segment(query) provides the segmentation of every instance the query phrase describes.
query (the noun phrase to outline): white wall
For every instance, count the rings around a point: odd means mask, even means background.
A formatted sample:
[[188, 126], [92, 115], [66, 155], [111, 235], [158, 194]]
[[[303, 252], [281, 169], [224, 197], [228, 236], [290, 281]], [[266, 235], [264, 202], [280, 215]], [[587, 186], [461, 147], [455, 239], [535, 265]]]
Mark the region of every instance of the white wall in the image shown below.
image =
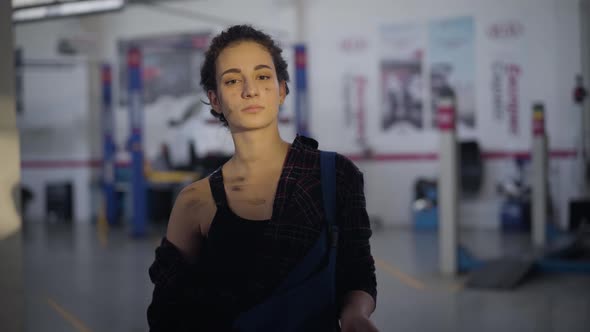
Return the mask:
[[29, 23], [17, 24], [14, 29], [15, 39], [15, 46], [23, 49], [25, 58], [43, 59], [47, 58], [54, 59], [58, 56], [57, 43], [60, 38], [77, 34], [84, 33], [83, 28], [78, 18], [68, 18], [66, 19], [52, 20]]
[[[358, 6], [358, 1], [335, 1], [325, 0], [311, 3], [309, 9], [309, 40], [311, 81], [312, 133], [319, 138], [325, 148], [355, 153], [360, 151], [348, 129], [337, 125], [341, 118], [343, 104], [340, 86], [343, 74], [352, 70], [368, 77], [367, 98], [369, 142], [377, 154], [425, 153], [438, 151], [438, 133], [434, 130], [400, 133], [381, 133], [379, 127], [380, 97], [379, 66], [379, 28], [385, 24], [403, 23], [426, 24], [433, 20], [463, 16], [473, 16], [476, 27], [475, 45], [476, 61], [476, 106], [478, 123], [474, 133], [459, 132], [461, 137], [477, 137], [484, 151], [529, 151], [531, 139], [531, 106], [535, 101], [545, 102], [551, 149], [573, 149], [575, 144], [573, 128], [579, 119], [571, 97], [575, 75], [581, 71], [579, 36], [578, 1], [536, 0], [501, 1], [439, 1], [431, 0], [409, 1], [371, 1], [369, 5]], [[409, 161], [405, 162], [365, 162], [359, 163], [365, 171], [367, 200], [370, 212], [383, 218], [386, 224], [407, 224], [410, 220], [410, 207], [413, 181], [420, 176], [436, 177], [438, 168], [436, 161]], [[505, 129], [493, 123], [490, 83], [491, 77], [491, 62], [497, 52], [507, 52], [523, 66], [519, 113], [520, 130], [518, 135], [511, 137]], [[500, 199], [495, 192], [495, 184], [510, 174], [516, 174], [511, 160], [494, 159], [486, 162], [486, 175], [481, 193], [474, 199], [461, 201], [462, 224], [486, 227], [497, 227]], [[572, 179], [568, 177], [571, 160], [552, 160], [552, 169], [560, 176], [551, 180], [553, 193], [560, 212], [560, 223], [565, 224], [567, 200], [577, 194]], [[489, 25], [508, 20], [519, 21], [525, 28], [518, 43], [507, 41], [492, 42], [486, 36]], [[346, 54], [340, 50], [341, 41], [347, 39], [366, 40], [366, 49]], [[429, 97], [426, 90], [425, 105], [429, 104]]]
[[100, 144], [98, 110], [90, 98], [96, 98], [95, 86], [91, 82], [96, 80], [97, 65], [83, 58], [59, 58], [54, 56], [43, 60], [25, 60], [25, 65], [23, 70], [24, 110], [17, 118], [21, 143], [22, 175], [22, 183], [34, 192], [34, 198], [27, 210], [27, 219], [32, 220], [44, 220], [46, 211], [45, 187], [48, 183], [67, 181], [73, 184], [73, 217], [75, 221], [90, 222], [92, 214], [92, 202], [90, 189], [97, 180], [97, 169], [92, 167], [92, 160], [100, 159]]
[[[406, 153], [438, 153], [438, 131], [432, 130], [381, 133], [379, 129], [380, 100], [379, 73], [379, 27], [399, 23], [427, 24], [433, 20], [471, 15], [475, 22], [475, 102], [478, 121], [476, 129], [470, 132], [461, 130], [460, 136], [477, 138], [485, 152], [520, 152], [530, 150], [530, 108], [535, 101], [543, 101], [546, 107], [551, 149], [574, 149], [578, 115], [571, 100], [574, 78], [581, 70], [578, 0], [443, 0], [370, 0], [361, 4], [356, 0], [319, 0], [307, 2], [306, 25], [309, 54], [309, 87], [312, 135], [319, 139], [321, 148], [335, 150], [347, 154], [357, 154], [360, 150], [354, 140], [354, 134], [342, 124], [342, 77], [346, 72], [362, 74], [368, 77], [366, 101], [369, 141], [376, 153], [383, 155]], [[288, 1], [260, 0], [246, 2], [225, 0], [167, 3], [177, 15], [153, 7], [138, 5], [130, 6], [122, 12], [62, 21], [17, 26], [17, 43], [25, 48], [25, 54], [51, 55], [54, 47], [48, 40], [71, 29], [77, 29], [96, 38], [98, 52], [92, 56], [117, 64], [117, 40], [183, 32], [219, 31], [226, 23], [253, 23], [285, 41], [285, 48], [289, 56], [289, 45], [295, 41], [296, 17], [294, 5]], [[357, 163], [365, 172], [367, 204], [370, 214], [380, 217], [385, 223], [406, 225], [411, 222], [410, 207], [414, 180], [420, 176], [437, 177], [437, 160], [409, 160], [401, 162], [381, 161], [362, 161]], [[493, 121], [491, 98], [491, 63], [499, 54], [522, 64], [519, 106], [519, 134], [510, 136], [506, 127]], [[495, 158], [486, 161], [484, 187], [478, 196], [468, 201], [462, 201], [462, 224], [480, 227], [497, 227], [500, 199], [494, 189], [497, 182], [516, 172], [510, 159]], [[576, 195], [575, 181], [569, 176], [573, 161], [567, 158], [552, 160], [553, 178], [552, 191], [558, 202], [561, 224], [565, 223], [565, 206], [569, 198]], [[490, 41], [487, 34], [490, 24], [506, 21], [518, 21], [525, 27], [519, 40]], [[159, 107], [146, 110], [146, 149], [150, 155], [157, 149], [156, 143], [162, 119]], [[128, 135], [128, 116], [123, 108], [117, 111], [117, 139], [122, 146]], [[365, 40], [368, 47], [356, 53], [343, 54], [340, 45], [344, 39]], [[227, 134], [222, 129], [210, 134], [227, 143]], [[285, 139], [294, 136], [292, 129], [283, 128]], [[427, 90], [424, 96], [425, 113], [431, 97]], [[224, 19], [215, 22], [210, 16]], [[293, 62], [289, 61], [293, 78]], [[292, 112], [294, 97], [289, 108]]]
[[[89, 67], [71, 66], [56, 70], [49, 67], [27, 68], [25, 75], [25, 115], [19, 119], [24, 167], [25, 184], [35, 191], [35, 198], [28, 210], [30, 219], [41, 219], [45, 217], [45, 183], [54, 181], [71, 180], [74, 185], [74, 218], [78, 221], [89, 221], [95, 205], [90, 190], [97, 180], [98, 172], [95, 161], [100, 158], [102, 143], [99, 131], [100, 113], [99, 77], [96, 72], [101, 62], [109, 62], [113, 67], [114, 101], [118, 99], [118, 61], [117, 44], [118, 40], [188, 32], [207, 32], [216, 33], [222, 29], [224, 22], [241, 23], [254, 23], [267, 28], [267, 32], [288, 42], [290, 16], [285, 14], [285, 7], [279, 3], [269, 5], [268, 1], [253, 1], [237, 4], [232, 1], [197, 1], [166, 4], [173, 9], [190, 16], [180, 17], [154, 7], [141, 5], [129, 6], [124, 12], [77, 18], [21, 24], [16, 26], [16, 45], [24, 50], [24, 59], [38, 62], [87, 63]], [[219, 126], [203, 126], [201, 121], [191, 121], [181, 133], [172, 133], [167, 127], [168, 118], [177, 117], [188, 99], [163, 98], [153, 105], [147, 105], [144, 109], [144, 149], [148, 158], [153, 158], [159, 151], [160, 143], [164, 141], [174, 142], [181, 137], [194, 136], [198, 144], [197, 149], [200, 153], [222, 150], [231, 152], [234, 148], [226, 128]], [[57, 54], [57, 43], [61, 37], [79, 37], [96, 44], [83, 59]], [[119, 148], [118, 159], [127, 161], [130, 157], [125, 148], [129, 135], [129, 117], [127, 109], [117, 106], [115, 110], [116, 124], [115, 140]], [[286, 125], [281, 127], [285, 139], [294, 138], [294, 130]], [[206, 22], [191, 16], [191, 12], [208, 15]], [[212, 21], [209, 16], [222, 17], [225, 21]], [[230, 3], [234, 10], [228, 14], [227, 8]], [[285, 51], [288, 60], [290, 51], [287, 46]]]

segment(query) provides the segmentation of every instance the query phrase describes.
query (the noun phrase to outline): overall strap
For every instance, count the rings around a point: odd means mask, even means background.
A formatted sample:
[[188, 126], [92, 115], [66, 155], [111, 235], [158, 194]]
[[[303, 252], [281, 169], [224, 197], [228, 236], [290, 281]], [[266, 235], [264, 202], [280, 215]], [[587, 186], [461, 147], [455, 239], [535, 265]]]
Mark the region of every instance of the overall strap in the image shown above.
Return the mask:
[[337, 246], [338, 238], [338, 227], [335, 221], [336, 207], [336, 169], [335, 164], [336, 156], [336, 152], [321, 151], [320, 154], [321, 180], [323, 197], [324, 209], [328, 226], [331, 247], [333, 248]]
[[326, 224], [317, 240], [299, 264], [293, 269], [282, 283], [276, 290], [278, 294], [300, 284], [318, 271], [318, 267], [323, 265], [326, 257], [328, 259], [326, 267], [331, 275], [334, 273], [336, 256], [336, 249], [338, 229], [334, 220], [335, 216], [335, 153], [322, 151], [320, 160], [321, 164], [321, 183], [326, 219]]

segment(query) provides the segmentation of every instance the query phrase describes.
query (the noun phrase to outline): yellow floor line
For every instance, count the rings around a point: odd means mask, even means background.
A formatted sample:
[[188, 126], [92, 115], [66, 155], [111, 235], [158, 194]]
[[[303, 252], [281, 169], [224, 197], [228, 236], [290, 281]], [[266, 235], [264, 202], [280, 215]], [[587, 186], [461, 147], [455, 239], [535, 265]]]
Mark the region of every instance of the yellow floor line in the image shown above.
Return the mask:
[[99, 212], [97, 226], [97, 235], [100, 243], [103, 248], [106, 248], [108, 245], [108, 241], [109, 225], [105, 215], [105, 209], [107, 209], [103, 206], [101, 210]]
[[108, 227], [100, 226], [99, 226], [97, 231], [97, 235], [99, 240], [99, 242], [102, 248], [104, 248], [108, 247], [109, 240], [107, 239], [109, 238], [108, 236], [109, 230], [108, 232]]
[[46, 302], [60, 315], [74, 327], [77, 331], [84, 332], [92, 332], [92, 330], [86, 326], [83, 322], [70, 313], [49, 297]]
[[456, 292], [463, 290], [463, 289], [465, 286], [465, 281], [461, 281], [457, 282], [451, 287], [450, 288], [451, 291]]
[[423, 290], [427, 287], [420, 281], [406, 274], [393, 266], [382, 260], [377, 258], [374, 258], [376, 266], [399, 280], [403, 283], [413, 288], [419, 290]]

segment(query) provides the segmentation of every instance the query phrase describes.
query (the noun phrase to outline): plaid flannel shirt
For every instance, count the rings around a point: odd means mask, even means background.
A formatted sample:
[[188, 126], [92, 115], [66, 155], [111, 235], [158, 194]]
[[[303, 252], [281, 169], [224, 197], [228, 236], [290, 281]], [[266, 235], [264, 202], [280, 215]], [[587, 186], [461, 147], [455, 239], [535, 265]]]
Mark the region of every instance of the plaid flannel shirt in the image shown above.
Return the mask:
[[[320, 174], [320, 155], [317, 140], [298, 135], [289, 149], [277, 187], [271, 220], [263, 229], [263, 236], [255, 262], [250, 268], [248, 281], [250, 289], [247, 304], [252, 305], [261, 301], [280, 283], [304, 256], [318, 238], [325, 222], [323, 208]], [[344, 296], [349, 292], [355, 290], [365, 291], [375, 299], [377, 294], [374, 262], [370, 249], [369, 239], [372, 234], [365, 204], [363, 174], [350, 160], [337, 153], [336, 162], [336, 222], [340, 228], [336, 268], [336, 285], [337, 303], [341, 304]], [[165, 307], [167, 314], [174, 314], [170, 306], [164, 306], [163, 302], [176, 304], [179, 313], [187, 308], [181, 308], [182, 303], [190, 303], [186, 290], [189, 282], [196, 280], [187, 275], [191, 273], [203, 273], [203, 266], [197, 269], [186, 266], [177, 249], [164, 238], [162, 244], [156, 251], [156, 259], [150, 268], [150, 276], [155, 285], [154, 294], [148, 313], [148, 321], [173, 321], [159, 318]], [[228, 294], [223, 285], [207, 285], [209, 289], [220, 288], [219, 293]], [[176, 295], [186, 300], [175, 299]]]

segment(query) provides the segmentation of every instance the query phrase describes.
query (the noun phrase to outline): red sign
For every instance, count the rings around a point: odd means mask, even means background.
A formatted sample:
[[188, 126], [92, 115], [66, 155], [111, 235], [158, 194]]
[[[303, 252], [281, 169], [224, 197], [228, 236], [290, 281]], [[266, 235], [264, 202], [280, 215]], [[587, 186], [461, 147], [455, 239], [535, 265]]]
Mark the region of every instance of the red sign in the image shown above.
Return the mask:
[[305, 68], [306, 64], [306, 55], [303, 50], [300, 52], [296, 52], [296, 58], [295, 60], [296, 64], [296, 68]]
[[511, 134], [517, 135], [519, 130], [518, 115], [519, 94], [518, 91], [518, 82], [521, 72], [520, 66], [513, 64], [507, 64], [506, 68], [508, 79], [508, 100], [509, 98], [507, 109], [509, 117], [509, 126]]
[[363, 76], [356, 76], [355, 81], [357, 89], [357, 100], [358, 104], [357, 115], [357, 126], [358, 142], [366, 143], [365, 118], [365, 106], [364, 108], [365, 100], [364, 102], [365, 96], [365, 88], [367, 83], [367, 79]]
[[192, 37], [192, 46], [195, 48], [201, 49], [206, 47], [208, 43], [208, 36], [194, 36], [196, 37]]
[[112, 79], [111, 71], [109, 67], [103, 67], [102, 70], [102, 82], [105, 83], [110, 83]]
[[455, 131], [455, 117], [456, 115], [455, 104], [452, 98], [445, 98], [440, 100], [438, 104], [437, 115], [437, 120], [440, 131]]
[[342, 50], [347, 52], [362, 51], [366, 49], [368, 45], [368, 43], [365, 39], [361, 38], [359, 38], [352, 37], [344, 40], [342, 40], [340, 45]]
[[516, 21], [508, 21], [506, 22], [499, 22], [494, 24], [489, 27], [487, 32], [489, 37], [492, 39], [504, 39], [515, 38], [523, 34], [524, 28], [520, 22]]
[[139, 49], [135, 48], [134, 48], [130, 50], [128, 54], [128, 66], [132, 67], [136, 67], [139, 66], [140, 62], [140, 54]]

